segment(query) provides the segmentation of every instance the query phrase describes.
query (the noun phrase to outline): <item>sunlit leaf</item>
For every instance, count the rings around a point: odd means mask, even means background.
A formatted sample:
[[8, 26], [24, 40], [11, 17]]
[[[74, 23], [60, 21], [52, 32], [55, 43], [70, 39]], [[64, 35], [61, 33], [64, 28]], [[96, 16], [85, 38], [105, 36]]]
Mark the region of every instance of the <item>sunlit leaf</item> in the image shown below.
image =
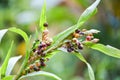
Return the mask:
[[85, 62], [88, 68], [88, 69], [90, 80], [95, 80], [94, 72], [91, 66], [90, 65], [85, 59], [82, 55], [81, 53], [73, 53], [74, 55], [78, 57], [81, 61]]
[[89, 47], [93, 49], [101, 52], [109, 56], [115, 57], [116, 58], [120, 58], [120, 50], [111, 46], [108, 45], [106, 46], [102, 44], [94, 44], [90, 46]]
[[0, 43], [2, 38], [8, 30], [6, 29], [2, 29], [4, 30], [0, 30]]
[[2, 79], [3, 80], [13, 80], [13, 77], [15, 76], [11, 75], [9, 76], [7, 76]]
[[43, 24], [46, 23], [46, 0], [44, 0], [44, 4], [41, 12], [40, 19], [39, 27], [41, 32], [43, 32], [43, 31], [45, 27], [44, 28]]
[[5, 76], [6, 71], [8, 64], [8, 62], [12, 53], [11, 53], [13, 45], [13, 42], [12, 42], [9, 49], [6, 57], [5, 60], [2, 65], [1, 70], [1, 75], [4, 76]]
[[22, 56], [18, 56], [10, 58], [10, 60], [9, 60], [6, 72], [6, 76], [10, 75], [10, 74], [16, 63]]
[[55, 48], [59, 45], [60, 42], [61, 44], [61, 40], [62, 41], [66, 38], [77, 29], [81, 27], [86, 21], [96, 13], [96, 8], [100, 1], [101, 0], [96, 0], [91, 6], [86, 9], [80, 17], [77, 23], [77, 25], [75, 25], [60, 33], [56, 36], [54, 38], [54, 42], [53, 43], [48, 50], [48, 51]]
[[[85, 59], [80, 52], [72, 52], [72, 54], [74, 54], [76, 56], [87, 65], [89, 74], [90, 80], [95, 80], [94, 72], [91, 66], [90, 65]], [[68, 53], [67, 50], [63, 49], [65, 48], [61, 48], [57, 50], [67, 53]], [[55, 52], [58, 53], [58, 51]]]
[[13, 27], [11, 28], [8, 29], [8, 30], [16, 33], [22, 36], [27, 44], [28, 40], [28, 36], [23, 30]]
[[41, 76], [51, 77], [52, 78], [58, 80], [63, 80], [54, 74], [48, 72], [42, 71], [38, 71], [40, 72], [36, 72], [30, 73], [26, 75], [19, 78], [19, 80], [32, 80], [36, 77], [38, 78], [36, 80], [37, 80], [39, 79], [40, 80]]

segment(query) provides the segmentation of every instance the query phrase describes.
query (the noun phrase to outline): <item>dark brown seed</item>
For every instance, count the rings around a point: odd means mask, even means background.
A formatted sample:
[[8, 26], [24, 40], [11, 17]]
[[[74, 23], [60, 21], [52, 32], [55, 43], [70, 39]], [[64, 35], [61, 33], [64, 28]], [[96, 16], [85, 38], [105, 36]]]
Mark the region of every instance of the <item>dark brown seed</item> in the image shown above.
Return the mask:
[[80, 33], [80, 30], [78, 29], [74, 31], [77, 33]]
[[41, 58], [40, 61], [43, 62], [46, 60], [43, 58]]
[[43, 62], [39, 62], [41, 63], [41, 66], [45, 66], [47, 65]]
[[84, 33], [82, 32], [78, 33], [81, 35], [84, 35]]
[[83, 49], [83, 45], [81, 44], [79, 44], [78, 47], [78, 49]]
[[31, 50], [34, 52], [37, 50], [35, 49]]
[[35, 65], [33, 69], [35, 70], [33, 71], [38, 71], [40, 69], [36, 66]]
[[44, 57], [45, 57], [45, 53], [42, 53], [41, 56]]
[[67, 48], [68, 53], [69, 52], [71, 52], [75, 49], [73, 48]]
[[41, 43], [38, 47], [38, 49], [41, 49], [43, 47]]
[[33, 69], [33, 65], [31, 65], [28, 67], [32, 70]]
[[38, 56], [39, 55], [42, 53], [39, 49], [37, 52]]
[[44, 23], [43, 25], [44, 27], [48, 27], [48, 23]]

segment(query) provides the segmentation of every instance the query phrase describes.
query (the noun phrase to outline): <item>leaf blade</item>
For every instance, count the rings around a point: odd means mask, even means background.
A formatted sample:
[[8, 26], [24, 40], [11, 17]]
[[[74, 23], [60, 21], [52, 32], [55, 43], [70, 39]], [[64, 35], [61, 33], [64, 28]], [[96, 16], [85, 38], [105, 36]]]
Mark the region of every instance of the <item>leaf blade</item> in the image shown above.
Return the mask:
[[89, 74], [90, 80], [95, 80], [94, 72], [91, 66], [90, 65], [85, 59], [82, 55], [81, 53], [72, 53], [77, 57], [87, 65]]
[[15, 27], [10, 28], [8, 30], [12, 32], [14, 32], [22, 36], [27, 44], [28, 40], [28, 35], [22, 30]]
[[42, 8], [42, 13], [41, 11], [40, 18], [39, 27], [41, 32], [43, 32], [43, 31], [45, 27], [44, 28], [43, 24], [46, 23], [46, 0], [44, 0], [44, 4]]
[[2, 29], [4, 30], [0, 30], [0, 43], [2, 39], [5, 34], [8, 30], [6, 29]]
[[6, 76], [10, 75], [11, 72], [16, 63], [22, 56], [16, 56], [18, 57], [14, 57], [10, 58], [8, 64], [6, 72]]
[[7, 55], [3, 64], [1, 68], [1, 75], [4, 76], [5, 76], [6, 71], [8, 64], [9, 58], [10, 58], [13, 45], [13, 41], [12, 41], [9, 49]]
[[107, 55], [110, 56], [117, 58], [120, 58], [120, 50], [111, 46], [106, 46], [102, 44], [94, 44], [89, 47], [95, 50], [99, 50], [98, 51], [102, 52]]
[[51, 77], [57, 80], [63, 80], [61, 79], [57, 76], [54, 74], [48, 72], [42, 71], [38, 71], [40, 72], [34, 72], [26, 75], [19, 78], [19, 80], [26, 80], [27, 77], [31, 77], [30, 78], [29, 80], [32, 80], [32, 77], [41, 76], [46, 76]]

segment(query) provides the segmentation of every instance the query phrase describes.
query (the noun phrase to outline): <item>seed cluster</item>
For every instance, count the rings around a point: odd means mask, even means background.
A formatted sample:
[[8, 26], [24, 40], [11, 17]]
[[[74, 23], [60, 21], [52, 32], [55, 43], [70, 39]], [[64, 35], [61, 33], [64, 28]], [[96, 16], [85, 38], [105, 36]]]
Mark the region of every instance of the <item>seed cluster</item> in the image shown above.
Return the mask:
[[45, 58], [46, 55], [47, 54], [43, 52], [47, 49], [47, 47], [51, 45], [52, 41], [52, 39], [48, 37], [49, 32], [47, 28], [48, 26], [48, 24], [46, 23], [42, 24], [44, 25], [45, 29], [42, 34], [42, 41], [38, 40], [35, 41], [32, 48], [32, 53], [30, 55], [28, 62], [28, 67], [23, 71], [23, 75], [29, 73], [36, 71], [40, 71], [42, 67], [46, 66], [45, 61], [50, 60]]
[[66, 49], [67, 49], [67, 52], [71, 52], [81, 50], [83, 49], [83, 42], [86, 41], [90, 41], [94, 43], [96, 43], [100, 40], [96, 38], [95, 39], [93, 34], [96, 33], [98, 33], [98, 31], [96, 30], [88, 30], [84, 29], [81, 31], [78, 29], [76, 30], [75, 31], [72, 35], [73, 36], [72, 39], [67, 39], [69, 40], [65, 41], [65, 45], [62, 46]]

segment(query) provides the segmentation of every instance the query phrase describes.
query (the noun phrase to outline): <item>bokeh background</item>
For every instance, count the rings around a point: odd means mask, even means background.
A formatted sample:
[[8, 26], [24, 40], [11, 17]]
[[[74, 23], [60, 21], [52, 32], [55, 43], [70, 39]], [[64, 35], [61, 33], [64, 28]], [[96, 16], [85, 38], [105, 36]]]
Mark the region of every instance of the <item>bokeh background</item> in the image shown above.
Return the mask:
[[[0, 29], [8, 28], [13, 27], [17, 27], [23, 30], [29, 35], [34, 35], [36, 27], [38, 27], [39, 23], [40, 14], [43, 3], [43, 0], [0, 0]], [[98, 13], [93, 17], [87, 21], [85, 25], [83, 25], [83, 28], [90, 29], [92, 28], [97, 29], [101, 31], [101, 33], [97, 34], [96, 37], [100, 39], [100, 43], [107, 44], [116, 47], [120, 49], [120, 0], [101, 0], [101, 2], [98, 7]], [[52, 37], [60, 32], [73, 25], [76, 24], [78, 19], [81, 14], [88, 6], [94, 2], [94, 0], [47, 0], [47, 20], [49, 24], [50, 36]], [[48, 71], [54, 73], [59, 76], [64, 80], [89, 80], [88, 73], [86, 65], [71, 54], [67, 54], [59, 53], [60, 54], [56, 54], [47, 64], [49, 65], [43, 70]], [[113, 58], [103, 54], [97, 51], [89, 49], [85, 49], [83, 54], [87, 60], [92, 66], [93, 69], [95, 73], [96, 80], [120, 80], [120, 59]], [[12, 53], [14, 54], [11, 56], [20, 55], [24, 55], [25, 51], [25, 44], [21, 36], [8, 32], [3, 39], [0, 45], [0, 65], [1, 65], [5, 58], [7, 52], [9, 48], [11, 41], [14, 40], [15, 44]], [[22, 60], [20, 60], [18, 64], [16, 66], [13, 72], [15, 75], [17, 71], [22, 62]], [[47, 79], [45, 80], [49, 80], [51, 79]]]

